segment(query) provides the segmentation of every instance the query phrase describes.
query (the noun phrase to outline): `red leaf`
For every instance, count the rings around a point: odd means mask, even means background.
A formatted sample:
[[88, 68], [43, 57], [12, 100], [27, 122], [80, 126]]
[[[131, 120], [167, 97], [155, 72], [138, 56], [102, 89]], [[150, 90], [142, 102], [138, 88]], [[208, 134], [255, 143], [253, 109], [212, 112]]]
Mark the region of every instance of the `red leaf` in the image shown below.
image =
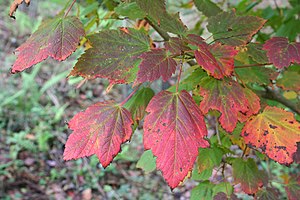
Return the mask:
[[164, 177], [170, 187], [173, 188], [177, 187], [180, 182], [187, 176], [188, 172], [192, 169], [198, 154], [198, 148], [200, 147], [204, 148], [209, 146], [209, 143], [203, 138], [207, 135], [207, 131], [203, 116], [200, 110], [189, 93], [183, 90], [179, 93], [173, 93], [166, 91], [161, 92], [152, 98], [146, 110], [150, 114], [145, 118], [144, 129], [144, 143], [145, 149], [151, 149], [153, 153], [157, 158], [157, 168], [162, 171]]
[[131, 124], [132, 124], [131, 114], [124, 108], [120, 107], [112, 102], [99, 102], [87, 108], [84, 112], [80, 112], [72, 118], [69, 123], [69, 128], [75, 131], [69, 136], [65, 146], [64, 157], [65, 160], [75, 159], [96, 154], [104, 168], [106, 167], [112, 162], [113, 158], [117, 155], [121, 148], [121, 144], [129, 140], [132, 134]]
[[138, 71], [137, 78], [137, 83], [140, 83], [148, 81], [153, 81], [157, 79], [161, 76], [162, 76], [163, 81], [167, 81], [172, 75], [175, 72], [177, 64], [175, 60], [167, 55], [167, 51], [164, 49], [153, 49], [149, 52], [145, 52], [139, 57], [143, 59], [139, 66], [140, 70]]
[[264, 44], [263, 49], [267, 51], [267, 55], [269, 59], [269, 61], [273, 63], [276, 68], [281, 69], [290, 65], [290, 63], [296, 63], [300, 64], [300, 43], [289, 43], [288, 39], [283, 37], [274, 37], [270, 39]]
[[84, 35], [84, 31], [83, 26], [79, 19], [75, 17], [71, 16], [66, 18], [59, 16], [52, 19], [47, 20], [43, 22], [36, 32], [34, 32], [26, 42], [16, 49], [19, 54], [12, 68], [11, 72], [14, 73], [22, 71], [48, 58], [49, 56], [57, 60], [62, 61], [72, 54], [76, 49], [80, 40], [80, 37]]
[[205, 115], [210, 109], [221, 111], [222, 114], [219, 119], [221, 125], [226, 131], [231, 132], [233, 131], [236, 125], [238, 120], [238, 116], [239, 112], [245, 113], [249, 111], [249, 103], [247, 99], [243, 88], [236, 82], [232, 80], [228, 79], [218, 80], [210, 77], [202, 79], [200, 83], [200, 93], [203, 98], [200, 104], [200, 108]]
[[293, 155], [297, 149], [297, 142], [300, 142], [300, 124], [295, 119], [292, 113], [288, 112], [276, 107], [271, 107], [267, 106], [262, 113], [252, 117], [248, 120], [243, 129], [242, 134], [247, 144], [260, 148], [262, 151], [264, 153], [272, 159], [282, 164], [289, 164], [293, 162]]
[[251, 90], [247, 88], [245, 88], [244, 91], [245, 96], [247, 99], [249, 104], [248, 108], [249, 110], [245, 113], [238, 113], [238, 118], [240, 122], [244, 122], [251, 116], [258, 113], [260, 109], [260, 98]]
[[241, 187], [244, 192], [248, 194], [253, 194], [257, 192], [258, 188], [262, 187], [264, 182], [267, 178], [263, 171], [259, 170], [254, 160], [252, 159], [244, 160], [240, 158], [237, 158], [232, 161], [233, 175], [234, 181], [236, 184], [241, 183]]
[[189, 36], [191, 44], [195, 44], [198, 46], [198, 50], [195, 51], [195, 57], [199, 65], [203, 67], [208, 73], [209, 74], [218, 79], [220, 79], [224, 77], [225, 76], [230, 76], [232, 73], [234, 69], [234, 58], [233, 58], [238, 52], [238, 51], [234, 49], [234, 47], [226, 45], [221, 45], [221, 43], [214, 43], [213, 45], [209, 45], [205, 43], [203, 39], [200, 36], [190, 35]]

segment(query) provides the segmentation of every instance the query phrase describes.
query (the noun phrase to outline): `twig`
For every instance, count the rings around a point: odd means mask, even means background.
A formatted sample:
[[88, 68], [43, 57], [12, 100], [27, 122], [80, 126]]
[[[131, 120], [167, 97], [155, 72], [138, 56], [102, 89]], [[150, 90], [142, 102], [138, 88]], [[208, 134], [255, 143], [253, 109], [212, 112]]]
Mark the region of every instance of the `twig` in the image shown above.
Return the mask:
[[70, 6], [64, 16], [64, 17], [68, 17], [67, 16], [69, 13], [74, 4], [75, 4], [76, 0], [73, 0], [72, 4]]

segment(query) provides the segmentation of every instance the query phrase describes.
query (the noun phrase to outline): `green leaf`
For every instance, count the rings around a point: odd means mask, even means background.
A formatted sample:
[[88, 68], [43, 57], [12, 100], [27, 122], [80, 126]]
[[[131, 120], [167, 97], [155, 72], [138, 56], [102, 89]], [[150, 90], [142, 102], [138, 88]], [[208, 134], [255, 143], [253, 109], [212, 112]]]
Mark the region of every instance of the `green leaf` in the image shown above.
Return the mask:
[[200, 183], [196, 186], [196, 187], [192, 189], [191, 196], [190, 200], [211, 200], [215, 197], [214, 196], [221, 192], [223, 192], [229, 196], [230, 196], [233, 191], [233, 187], [227, 182], [223, 182], [219, 184], [215, 184], [208, 182], [210, 181], [205, 181]]
[[277, 85], [285, 90], [291, 90], [298, 91], [300, 90], [300, 86], [299, 82], [300, 78], [300, 66], [291, 66], [283, 73], [282, 78], [278, 79], [276, 83]]
[[263, 189], [258, 191], [256, 195], [256, 198], [260, 200], [277, 200], [278, 198], [278, 194], [279, 196], [278, 190], [276, 188], [266, 187], [268, 188], [263, 188]]
[[149, 102], [152, 98], [154, 96], [154, 92], [152, 89], [143, 87], [143, 88], [140, 89], [124, 104], [124, 107], [128, 110], [129, 110], [132, 115], [132, 119], [135, 121], [139, 121], [143, 119], [146, 112], [145, 111], [146, 108]]
[[137, 0], [136, 2], [139, 7], [146, 13], [148, 17], [151, 22], [165, 31], [180, 35], [184, 35], [186, 31], [186, 27], [185, 26], [181, 21], [179, 17], [179, 14], [171, 14], [167, 13], [166, 8], [165, 1], [163, 0]]
[[246, 160], [244, 160], [240, 158], [235, 158], [237, 159], [233, 159], [232, 164], [234, 181], [236, 184], [241, 183], [241, 187], [244, 192], [248, 194], [253, 194], [257, 192], [259, 188], [263, 186], [263, 182], [265, 177], [265, 175], [262, 171], [258, 170], [258, 168], [254, 160], [250, 158]]
[[235, 68], [235, 71], [240, 79], [245, 83], [256, 83], [262, 85], [268, 85], [272, 82], [270, 81], [273, 80], [277, 77], [278, 73], [274, 70], [270, 68], [267, 68], [262, 66], [259, 66], [255, 67], [239, 68]]
[[143, 12], [137, 4], [136, 2], [124, 3], [125, 2], [121, 3], [114, 9], [117, 14], [120, 15], [128, 17], [128, 18], [133, 20], [138, 19], [142, 19], [146, 16], [145, 12]]
[[198, 10], [202, 12], [205, 16], [209, 17], [214, 16], [223, 11], [216, 5], [216, 4], [209, 0], [194, 0], [194, 3]]
[[219, 166], [222, 160], [222, 156], [224, 155], [224, 151], [220, 148], [216, 146], [212, 146], [209, 148], [203, 149], [199, 149], [199, 155], [197, 161], [197, 167], [199, 175], [204, 174], [207, 176], [203, 177], [204, 178], [208, 179], [212, 174], [212, 172], [214, 168]]
[[266, 51], [262, 50], [263, 46], [262, 44], [254, 43], [249, 43], [247, 46], [247, 52], [246, 52], [255, 62], [263, 64], [266, 63], [268, 63], [268, 58], [266, 54]]
[[144, 152], [139, 160], [136, 165], [136, 167], [142, 169], [146, 174], [150, 173], [156, 169], [156, 159], [152, 153], [152, 151], [150, 150], [148, 150]]
[[123, 30], [105, 30], [98, 33], [92, 35], [88, 37], [89, 41], [91, 42], [92, 48], [86, 50], [84, 54], [81, 56], [73, 69], [70, 74], [74, 76], [79, 75], [89, 79], [98, 77], [103, 78], [109, 79], [111, 83], [126, 83], [130, 82], [132, 74], [131, 69], [132, 71], [133, 67], [139, 60], [138, 56], [145, 52], [149, 50], [149, 38], [144, 32], [140, 31], [130, 28]]
[[212, 33], [215, 40], [230, 45], [235, 46], [244, 45], [250, 41], [255, 33], [262, 28], [266, 20], [255, 16], [236, 16], [234, 12], [222, 12], [215, 16], [213, 16], [208, 19], [208, 23], [207, 27], [208, 31]]

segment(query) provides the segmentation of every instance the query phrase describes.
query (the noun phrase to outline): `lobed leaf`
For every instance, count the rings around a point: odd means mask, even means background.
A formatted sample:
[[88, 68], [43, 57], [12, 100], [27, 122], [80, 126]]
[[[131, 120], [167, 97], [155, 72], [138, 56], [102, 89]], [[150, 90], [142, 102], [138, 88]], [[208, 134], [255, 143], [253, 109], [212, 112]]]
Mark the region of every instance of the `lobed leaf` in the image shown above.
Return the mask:
[[205, 114], [211, 109], [220, 111], [222, 113], [219, 119], [221, 125], [226, 131], [231, 132], [233, 131], [238, 121], [238, 116], [239, 112], [245, 113], [249, 111], [249, 103], [244, 91], [242, 87], [236, 82], [232, 80], [228, 79], [219, 80], [209, 77], [207, 78], [203, 78], [199, 85], [200, 85], [200, 95], [203, 96], [203, 100], [201, 101], [200, 106], [201, 111]]
[[285, 90], [289, 90], [300, 91], [300, 86], [299, 82], [300, 78], [300, 66], [291, 66], [282, 74], [282, 78], [281, 78], [276, 81], [276, 85], [280, 87]]
[[191, 49], [187, 46], [187, 45], [186, 41], [180, 38], [176, 37], [172, 37], [166, 42], [165, 43], [165, 48], [171, 52], [172, 54], [179, 55], [184, 54], [182, 53]]
[[236, 184], [241, 183], [241, 187], [244, 192], [248, 194], [255, 194], [258, 190], [259, 188], [263, 186], [265, 175], [262, 171], [258, 170], [258, 168], [254, 160], [250, 158], [246, 160], [244, 160], [240, 158], [237, 158], [232, 161], [233, 175], [234, 181]]
[[157, 158], [156, 164], [158, 169], [162, 171], [163, 176], [171, 188], [175, 188], [187, 176], [188, 172], [192, 170], [193, 166], [198, 154], [198, 148], [200, 147], [204, 148], [209, 146], [209, 143], [203, 138], [207, 135], [207, 131], [203, 116], [200, 110], [189, 93], [183, 90], [179, 93], [173, 93], [166, 91], [161, 92], [152, 98], [146, 110], [150, 114], [146, 116], [144, 126], [144, 146], [146, 150], [151, 149], [153, 153]]
[[207, 27], [208, 31], [212, 33], [215, 40], [220, 42], [226, 44], [234, 46], [238, 46], [247, 44], [251, 40], [253, 35], [257, 33], [262, 27], [267, 20], [254, 16], [238, 16], [233, 12], [222, 12], [217, 15], [209, 18]]
[[278, 75], [278, 74], [275, 70], [261, 66], [256, 66], [258, 67], [239, 68], [235, 68], [235, 71], [240, 79], [246, 84], [249, 83], [256, 83], [260, 85], [269, 85], [271, 82], [271, 80], [275, 80]]
[[63, 61], [75, 51], [77, 47], [81, 37], [85, 34], [82, 24], [78, 18], [73, 16], [67, 17], [58, 16], [54, 18], [46, 20], [43, 22], [36, 32], [35, 32], [28, 38], [26, 42], [16, 49], [18, 53], [17, 59], [12, 67], [11, 73], [16, 73], [24, 70], [48, 58], [49, 56], [59, 61]]
[[233, 189], [229, 182], [222, 182], [218, 184], [214, 184], [209, 182], [210, 181], [204, 181], [200, 183], [197, 186], [192, 189], [191, 194], [191, 200], [199, 200], [214, 199], [219, 197], [215, 197], [220, 193], [224, 193], [228, 195], [229, 197], [233, 190]]
[[112, 83], [127, 83], [131, 81], [130, 78], [134, 72], [133, 67], [139, 60], [139, 56], [143, 53], [149, 50], [149, 40], [148, 36], [144, 33], [140, 31], [130, 28], [123, 30], [105, 30], [87, 37], [91, 43], [92, 48], [86, 50], [84, 54], [81, 56], [73, 69], [70, 74], [74, 76], [79, 75], [86, 78], [107, 78]]
[[140, 63], [139, 68], [140, 68], [137, 75], [137, 79], [135, 84], [149, 81], [153, 81], [157, 79], [161, 76], [162, 76], [163, 81], [167, 81], [171, 77], [174, 72], [175, 74], [177, 64], [175, 60], [166, 53], [168, 52], [164, 49], [152, 49], [151, 51], [143, 53], [140, 57], [141, 59], [142, 57], [142, 62]]
[[293, 163], [293, 155], [297, 150], [297, 142], [300, 142], [300, 123], [296, 121], [292, 113], [288, 112], [276, 107], [271, 107], [267, 106], [264, 111], [256, 116], [251, 117], [246, 123], [242, 131], [242, 137], [244, 137], [246, 143], [251, 146], [254, 146], [261, 149], [263, 153], [272, 159], [282, 164], [286, 164], [287, 165]]
[[69, 137], [66, 143], [64, 153], [64, 160], [76, 159], [95, 154], [98, 156], [99, 160], [103, 167], [107, 167], [118, 153], [121, 149], [121, 144], [129, 140], [132, 134], [131, 124], [133, 123], [129, 111], [112, 102], [99, 102], [87, 108], [84, 112], [80, 112], [71, 119], [68, 127], [74, 131]]
[[267, 51], [267, 55], [269, 59], [270, 62], [273, 63], [276, 68], [281, 69], [290, 65], [290, 63], [296, 63], [300, 64], [300, 43], [295, 42], [290, 44], [287, 38], [279, 37], [274, 37], [265, 42], [264, 46], [263, 44], [263, 49]]
[[197, 63], [205, 69], [209, 75], [211, 75], [215, 78], [220, 79], [224, 77], [225, 76], [230, 76], [232, 73], [234, 69], [234, 59], [233, 57], [239, 52], [235, 50], [234, 47], [223, 45], [222, 44], [217, 42], [212, 45], [209, 45], [205, 43], [203, 39], [199, 36], [193, 35], [189, 35], [190, 42], [198, 46], [198, 49], [194, 52]]

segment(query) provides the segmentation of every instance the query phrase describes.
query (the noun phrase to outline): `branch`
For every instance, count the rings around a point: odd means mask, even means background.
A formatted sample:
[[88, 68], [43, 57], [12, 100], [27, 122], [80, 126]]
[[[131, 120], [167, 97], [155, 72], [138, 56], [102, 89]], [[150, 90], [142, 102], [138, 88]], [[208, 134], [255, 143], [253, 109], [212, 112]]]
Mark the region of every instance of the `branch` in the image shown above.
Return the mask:
[[267, 99], [276, 101], [287, 107], [293, 111], [294, 112], [300, 115], [300, 104], [298, 103], [294, 103], [283, 97], [278, 90], [274, 90], [270, 87], [265, 87], [265, 91], [255, 91], [255, 93], [259, 95], [261, 97]]

